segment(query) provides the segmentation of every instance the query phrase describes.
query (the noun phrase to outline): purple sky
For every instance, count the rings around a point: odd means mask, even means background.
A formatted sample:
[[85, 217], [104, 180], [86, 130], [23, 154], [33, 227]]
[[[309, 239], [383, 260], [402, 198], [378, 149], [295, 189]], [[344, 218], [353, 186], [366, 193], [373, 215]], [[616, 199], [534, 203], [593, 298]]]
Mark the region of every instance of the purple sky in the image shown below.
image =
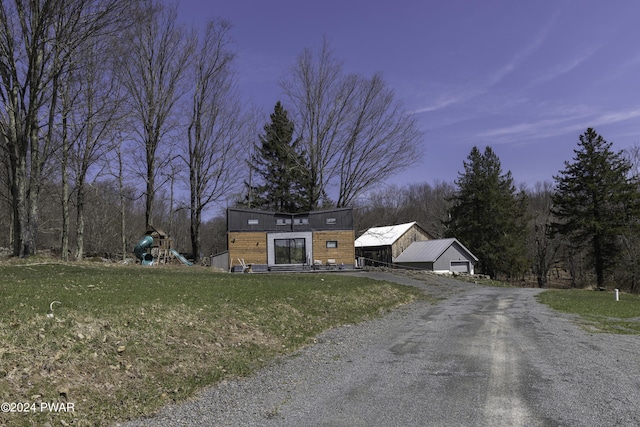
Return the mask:
[[516, 182], [531, 185], [538, 181], [550, 180], [572, 156], [580, 134], [592, 126], [619, 151], [640, 141], [640, 2], [633, 0], [609, 2], [598, 0], [475, 1], [339, 0], [310, 1], [300, 0], [239, 0], [213, 1], [181, 0], [180, 13], [186, 21], [198, 25], [209, 17], [225, 18], [233, 24], [232, 36], [236, 44], [240, 89], [245, 99], [263, 110], [267, 119], [277, 101], [282, 98], [278, 82], [304, 48], [319, 49], [325, 35], [338, 59], [344, 60], [347, 71], [369, 76], [379, 71], [407, 109], [415, 115], [425, 135], [423, 146], [424, 157], [418, 166], [392, 179], [393, 183], [400, 184], [455, 180], [472, 147], [490, 145], [501, 159], [504, 171], [511, 170]]

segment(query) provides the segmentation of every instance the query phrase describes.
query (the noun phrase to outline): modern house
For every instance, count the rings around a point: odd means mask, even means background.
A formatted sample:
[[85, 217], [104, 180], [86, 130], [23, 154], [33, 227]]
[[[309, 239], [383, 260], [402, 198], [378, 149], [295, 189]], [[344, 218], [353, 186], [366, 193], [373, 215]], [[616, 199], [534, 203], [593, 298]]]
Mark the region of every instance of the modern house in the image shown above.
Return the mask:
[[391, 265], [398, 256], [414, 242], [429, 240], [433, 238], [415, 221], [413, 222], [389, 226], [370, 228], [355, 241], [356, 256], [364, 258], [365, 265]]
[[455, 238], [450, 238], [446, 239], [440, 239], [417, 242], [413, 243], [395, 259], [395, 265], [400, 266], [432, 271], [438, 273], [463, 273], [474, 274], [474, 265], [479, 259]]
[[306, 268], [354, 268], [355, 261], [353, 219], [352, 208], [347, 208], [301, 213], [287, 213], [229, 208], [227, 212], [227, 237], [229, 268], [235, 271], [251, 269], [251, 271], [275, 271], [298, 270]]

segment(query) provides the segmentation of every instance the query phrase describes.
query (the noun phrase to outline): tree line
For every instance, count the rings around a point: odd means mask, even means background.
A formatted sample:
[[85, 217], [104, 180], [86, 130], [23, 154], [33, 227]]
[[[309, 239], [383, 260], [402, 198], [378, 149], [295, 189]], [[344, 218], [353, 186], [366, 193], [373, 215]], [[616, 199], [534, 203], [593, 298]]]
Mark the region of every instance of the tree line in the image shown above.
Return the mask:
[[[173, 229], [173, 218], [188, 213], [190, 251], [197, 260], [202, 253], [203, 218], [228, 200], [241, 200], [255, 165], [261, 161], [254, 156], [261, 113], [243, 102], [238, 90], [231, 22], [211, 18], [203, 28], [189, 28], [180, 23], [177, 6], [154, 0], [3, 0], [0, 4], [0, 143], [2, 214], [13, 256], [27, 257], [36, 253], [51, 218], [60, 218], [55, 232], [63, 259], [83, 259], [93, 236], [86, 238], [93, 206], [89, 204], [93, 188], [117, 189], [116, 203], [103, 205], [112, 212], [110, 219], [119, 218], [120, 251], [125, 255], [133, 234], [142, 235], [148, 226]], [[319, 50], [304, 49], [280, 82], [283, 96], [297, 125], [295, 132], [299, 145], [296, 168], [305, 173], [300, 188], [307, 196], [303, 205], [310, 210], [332, 205], [347, 206], [367, 190], [413, 163], [422, 137], [416, 123], [378, 73], [370, 77], [345, 72], [343, 62], [336, 58], [326, 39]], [[144, 204], [144, 221], [131, 223], [133, 200]], [[57, 210], [42, 210], [52, 188], [58, 200]], [[161, 197], [169, 202], [161, 213]]]
[[591, 127], [579, 137], [574, 158], [549, 182], [536, 183], [532, 188], [516, 187], [511, 172], [502, 170], [499, 158], [489, 145], [482, 151], [475, 146], [463, 164], [463, 169], [454, 183], [416, 184], [401, 188], [393, 187], [373, 194], [367, 205], [360, 208], [359, 226], [365, 229], [372, 226], [418, 220], [433, 237], [456, 237], [480, 259], [476, 271], [495, 277], [511, 280], [522, 280], [526, 277], [533, 277], [540, 288], [547, 286], [551, 278], [564, 279], [572, 286], [593, 286], [601, 288], [611, 282], [618, 288], [638, 292], [638, 263], [640, 259], [640, 185], [638, 171], [640, 164], [640, 149], [637, 145], [625, 151], [614, 151], [612, 143], [607, 141]]

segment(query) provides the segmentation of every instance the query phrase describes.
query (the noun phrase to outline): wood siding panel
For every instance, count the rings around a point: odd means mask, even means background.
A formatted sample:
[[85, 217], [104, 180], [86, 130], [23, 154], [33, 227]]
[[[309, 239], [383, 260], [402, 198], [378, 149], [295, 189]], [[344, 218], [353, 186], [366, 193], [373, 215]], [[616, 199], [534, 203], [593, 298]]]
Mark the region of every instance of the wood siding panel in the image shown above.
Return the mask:
[[414, 224], [412, 227], [393, 243], [392, 248], [392, 256], [394, 260], [398, 256], [415, 241], [423, 241], [430, 240], [430, 236], [419, 227]]
[[267, 264], [267, 234], [264, 232], [230, 232], [228, 235], [229, 258], [231, 265], [240, 265], [238, 258], [243, 259], [248, 264]]
[[[355, 235], [353, 230], [344, 230], [340, 231], [317, 231], [313, 233], [313, 256], [314, 260], [321, 260], [324, 265], [328, 259], [334, 259], [337, 265], [343, 264], [353, 266], [355, 262]], [[337, 241], [338, 248], [326, 248], [326, 241]]]

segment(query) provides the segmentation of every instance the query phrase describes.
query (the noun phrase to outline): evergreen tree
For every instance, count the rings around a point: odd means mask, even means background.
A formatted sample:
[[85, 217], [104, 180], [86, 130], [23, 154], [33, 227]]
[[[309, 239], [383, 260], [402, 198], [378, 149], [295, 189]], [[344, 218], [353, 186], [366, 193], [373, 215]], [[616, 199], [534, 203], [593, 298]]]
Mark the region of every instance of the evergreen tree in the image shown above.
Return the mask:
[[555, 179], [557, 188], [553, 198], [553, 213], [557, 219], [553, 224], [553, 231], [568, 236], [573, 246], [580, 248], [587, 246], [594, 263], [598, 287], [604, 286], [604, 274], [607, 269], [614, 266], [620, 251], [619, 238], [637, 216], [639, 211], [639, 203], [637, 178], [630, 176], [631, 163], [623, 156], [622, 151], [615, 153], [612, 149], [612, 143], [607, 142], [590, 127], [579, 138], [579, 148], [574, 150], [575, 156], [572, 163], [565, 162], [565, 167]]
[[452, 199], [452, 206], [449, 211], [449, 220], [445, 223], [447, 235], [458, 239], [479, 258], [479, 271], [492, 277], [502, 274], [512, 277], [523, 272], [526, 267], [525, 249], [526, 211], [526, 198], [523, 192], [516, 194], [511, 171], [503, 174], [499, 158], [490, 147], [486, 147], [484, 153], [474, 146], [464, 165], [464, 172], [460, 174], [455, 183], [458, 188]]
[[252, 169], [257, 174], [261, 184], [254, 186], [249, 186], [249, 207], [254, 208], [279, 212], [299, 212], [306, 206], [303, 188], [306, 177], [305, 154], [299, 150], [299, 140], [293, 140], [294, 124], [288, 117], [288, 113], [278, 101], [271, 116], [271, 123], [264, 126], [265, 133], [259, 136], [260, 144], [255, 146], [255, 152], [252, 158]]

